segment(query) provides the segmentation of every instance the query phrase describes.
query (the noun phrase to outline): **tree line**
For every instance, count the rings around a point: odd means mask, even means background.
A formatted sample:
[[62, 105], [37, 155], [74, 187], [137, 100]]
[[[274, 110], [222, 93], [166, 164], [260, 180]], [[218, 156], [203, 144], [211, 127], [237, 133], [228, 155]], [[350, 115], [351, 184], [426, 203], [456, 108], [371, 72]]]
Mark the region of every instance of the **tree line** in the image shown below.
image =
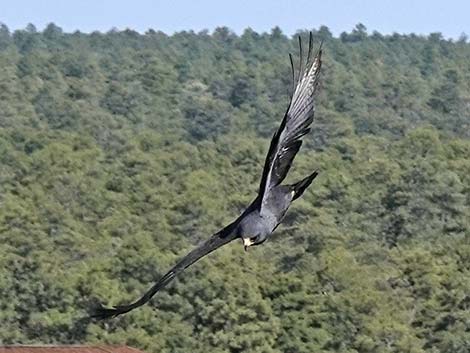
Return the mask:
[[[0, 343], [124, 343], [151, 352], [297, 352], [465, 352], [469, 351], [470, 265], [470, 47], [465, 36], [454, 42], [435, 32], [426, 36], [371, 33], [361, 24], [335, 38], [326, 26], [313, 30], [315, 44], [324, 41], [324, 64], [314, 126], [293, 166], [293, 181], [319, 168], [320, 174], [302, 200], [295, 203], [270, 241], [246, 253], [236, 241], [193, 266], [148, 305], [118, 319], [102, 322], [83, 320], [89, 307], [100, 300], [113, 305], [134, 300], [193, 246], [236, 217], [256, 192], [269, 140], [284, 115], [292, 85], [288, 53], [298, 60], [298, 38], [285, 35], [278, 27], [265, 34], [246, 29], [240, 36], [224, 27], [202, 32], [184, 31], [169, 35], [153, 29], [141, 34], [132, 30], [68, 34], [52, 23], [40, 32], [33, 25], [11, 32], [5, 24], [0, 29]], [[297, 33], [307, 40], [307, 30]]]

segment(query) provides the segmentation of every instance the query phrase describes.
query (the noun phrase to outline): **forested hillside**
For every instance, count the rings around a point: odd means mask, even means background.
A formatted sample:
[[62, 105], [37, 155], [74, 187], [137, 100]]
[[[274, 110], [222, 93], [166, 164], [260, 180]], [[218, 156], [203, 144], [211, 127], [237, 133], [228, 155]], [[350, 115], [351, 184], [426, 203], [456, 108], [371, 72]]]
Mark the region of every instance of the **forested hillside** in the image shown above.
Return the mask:
[[[291, 207], [284, 222], [268, 242], [245, 253], [240, 242], [234, 242], [195, 264], [146, 306], [118, 318], [102, 322], [82, 320], [90, 306], [100, 301], [113, 305], [134, 300], [193, 246], [235, 218], [255, 195], [269, 141], [287, 107], [291, 84], [288, 52], [298, 59], [297, 39], [285, 35], [277, 28], [261, 34], [248, 29], [239, 37], [224, 27], [212, 32], [180, 32], [170, 36], [151, 29], [143, 35], [130, 30], [101, 33], [65, 33], [53, 24], [38, 32], [33, 25], [11, 33], [4, 24], [0, 29], [0, 343], [125, 343], [153, 353], [192, 353], [433, 352], [463, 353], [470, 351], [470, 46], [464, 36], [458, 41], [445, 40], [438, 32], [427, 36], [370, 33], [361, 25], [336, 39], [325, 26], [314, 31], [315, 44], [324, 41], [323, 71], [315, 124], [292, 168], [291, 182], [319, 169], [321, 173], [304, 196]], [[306, 40], [307, 30], [298, 33]]]

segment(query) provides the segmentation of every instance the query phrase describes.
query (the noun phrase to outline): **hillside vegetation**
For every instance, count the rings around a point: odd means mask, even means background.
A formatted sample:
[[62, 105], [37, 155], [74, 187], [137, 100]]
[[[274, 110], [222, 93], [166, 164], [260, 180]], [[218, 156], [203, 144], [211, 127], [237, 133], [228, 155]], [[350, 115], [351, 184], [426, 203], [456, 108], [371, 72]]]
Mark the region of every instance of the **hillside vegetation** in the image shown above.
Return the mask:
[[[288, 52], [298, 59], [297, 39], [286, 36], [277, 28], [261, 34], [248, 29], [239, 37], [225, 27], [210, 32], [180, 32], [170, 36], [150, 29], [144, 35], [130, 30], [101, 33], [65, 33], [53, 23], [40, 32], [32, 25], [12, 33], [4, 24], [0, 28], [0, 338], [2, 344], [29, 343], [125, 343], [150, 352], [183, 353], [441, 352], [462, 353], [470, 351], [470, 46], [464, 36], [458, 41], [445, 40], [438, 32], [426, 36], [370, 33], [361, 25], [336, 39], [325, 26], [314, 31], [315, 44], [324, 39], [324, 64], [314, 128], [295, 161], [289, 181], [297, 180], [318, 169], [320, 174], [304, 197], [292, 206], [284, 222], [268, 242], [245, 253], [240, 241], [232, 243], [194, 265], [146, 306], [116, 319], [100, 322], [82, 320], [90, 306], [100, 301], [113, 305], [134, 300], [193, 246], [236, 217], [256, 194], [269, 141], [287, 107], [291, 84]], [[306, 40], [307, 30], [298, 33]]]

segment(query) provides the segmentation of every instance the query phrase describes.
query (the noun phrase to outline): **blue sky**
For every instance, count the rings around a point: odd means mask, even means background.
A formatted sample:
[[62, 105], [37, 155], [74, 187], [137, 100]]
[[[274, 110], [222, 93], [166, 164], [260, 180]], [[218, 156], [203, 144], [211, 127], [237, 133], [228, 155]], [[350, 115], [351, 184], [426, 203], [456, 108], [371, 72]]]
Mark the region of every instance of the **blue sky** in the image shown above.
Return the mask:
[[85, 32], [90, 32], [94, 30], [106, 31], [114, 27], [119, 29], [130, 28], [144, 33], [149, 27], [170, 34], [176, 31], [191, 29], [197, 31], [204, 29], [212, 30], [216, 27], [224, 25], [239, 33], [248, 27], [260, 32], [269, 30], [277, 25], [287, 34], [294, 34], [297, 29], [312, 29], [326, 24], [336, 36], [343, 31], [349, 31], [359, 22], [363, 23], [370, 32], [377, 30], [382, 33], [408, 33], [427, 34], [431, 32], [441, 32], [446, 37], [458, 38], [463, 31], [470, 35], [470, 0], [393, 0], [352, 0], [348, 1], [330, 0], [292, 0], [250, 0], [229, 1], [203, 0], [170, 0], [166, 1], [134, 0], [130, 1], [114, 0], [80, 0], [76, 1], [42, 0], [0, 0], [0, 20], [13, 30], [23, 28], [29, 23], [35, 24], [38, 29], [42, 29], [48, 22], [53, 22], [65, 31], [70, 32], [78, 29]]

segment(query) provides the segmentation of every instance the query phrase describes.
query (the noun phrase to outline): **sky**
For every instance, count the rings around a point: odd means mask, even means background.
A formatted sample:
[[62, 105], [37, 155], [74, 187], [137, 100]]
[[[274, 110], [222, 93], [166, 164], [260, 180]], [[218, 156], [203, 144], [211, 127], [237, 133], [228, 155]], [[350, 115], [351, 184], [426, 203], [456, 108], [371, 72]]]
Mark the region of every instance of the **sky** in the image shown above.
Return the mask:
[[212, 30], [219, 26], [226, 26], [240, 34], [245, 28], [250, 27], [258, 32], [268, 32], [275, 26], [279, 26], [285, 34], [291, 35], [300, 29], [311, 29], [326, 25], [336, 36], [345, 31], [350, 31], [359, 23], [365, 24], [369, 33], [376, 30], [384, 34], [389, 34], [394, 32], [405, 33], [428, 34], [432, 32], [440, 32], [447, 38], [458, 38], [463, 33], [470, 34], [470, 0], [346, 0], [342, 1], [336, 0], [232, 0], [228, 1], [218, 0], [127, 0], [77, 0], [73, 1], [47, 0], [0, 0], [0, 22], [5, 24], [12, 30], [25, 28], [28, 23], [32, 23], [41, 31], [48, 23], [53, 22], [67, 32], [78, 30], [85, 32], [100, 31], [104, 32], [114, 28], [121, 29], [130, 28], [142, 33], [149, 29], [160, 30], [168, 34], [183, 30], [199, 31], [205, 29]]

